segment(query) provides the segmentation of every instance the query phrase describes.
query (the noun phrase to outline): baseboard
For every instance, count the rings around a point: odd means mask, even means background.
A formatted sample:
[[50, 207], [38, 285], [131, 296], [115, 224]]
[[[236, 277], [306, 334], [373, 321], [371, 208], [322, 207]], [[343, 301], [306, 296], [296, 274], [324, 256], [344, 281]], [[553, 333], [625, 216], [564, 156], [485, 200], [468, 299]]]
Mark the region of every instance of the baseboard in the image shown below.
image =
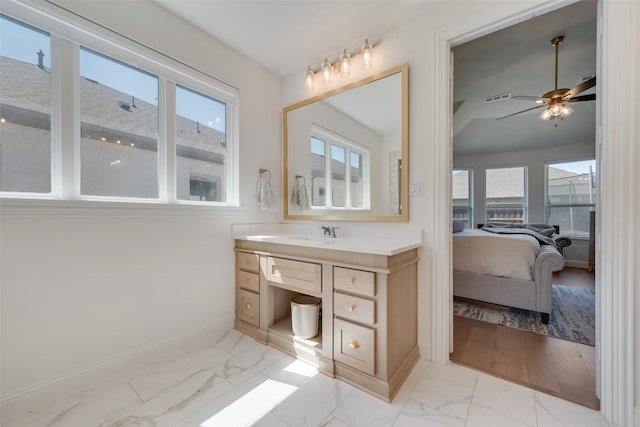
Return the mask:
[[571, 260], [565, 259], [565, 266], [569, 267], [573, 267], [587, 269], [589, 268], [589, 263], [584, 261], [576, 260]]
[[432, 355], [432, 346], [430, 342], [423, 340], [419, 339], [418, 341], [419, 353], [421, 358], [429, 362], [433, 360]]
[[124, 373], [145, 365], [148, 361], [189, 346], [213, 345], [227, 332], [232, 329], [233, 321], [229, 320], [209, 324], [176, 336], [166, 338], [161, 341], [143, 346], [132, 350], [79, 368], [5, 394], [0, 396], [0, 409], [1, 417], [0, 424], [4, 424], [16, 415], [20, 413], [64, 395], [76, 392], [88, 384], [98, 384], [107, 378]]

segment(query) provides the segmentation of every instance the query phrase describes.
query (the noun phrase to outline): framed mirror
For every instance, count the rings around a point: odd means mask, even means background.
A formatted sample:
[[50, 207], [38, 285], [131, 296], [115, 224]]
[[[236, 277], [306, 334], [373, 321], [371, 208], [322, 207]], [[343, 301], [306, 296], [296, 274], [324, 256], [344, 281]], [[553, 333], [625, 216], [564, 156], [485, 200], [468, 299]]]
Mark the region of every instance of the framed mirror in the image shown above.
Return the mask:
[[408, 63], [391, 69], [284, 108], [283, 113], [284, 193], [284, 219], [354, 221], [404, 222], [408, 220]]

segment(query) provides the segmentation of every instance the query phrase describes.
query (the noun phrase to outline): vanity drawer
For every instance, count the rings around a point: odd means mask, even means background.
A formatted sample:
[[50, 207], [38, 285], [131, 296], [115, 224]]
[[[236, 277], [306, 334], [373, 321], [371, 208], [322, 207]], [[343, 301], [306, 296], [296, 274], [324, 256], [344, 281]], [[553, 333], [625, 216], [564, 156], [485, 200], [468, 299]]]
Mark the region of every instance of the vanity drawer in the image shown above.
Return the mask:
[[370, 375], [375, 375], [375, 330], [367, 327], [361, 326], [336, 318], [334, 321], [334, 359]]
[[267, 280], [276, 284], [280, 284], [289, 289], [304, 292], [322, 293], [322, 272], [321, 265], [312, 263], [293, 260], [271, 257], [267, 257]]
[[253, 273], [240, 270], [236, 271], [237, 285], [242, 288], [256, 292], [259, 292], [259, 276], [257, 273]]
[[376, 273], [339, 267], [334, 267], [334, 288], [345, 291], [371, 297], [375, 296], [375, 274]]
[[236, 313], [237, 318], [253, 325], [259, 326], [259, 294], [241, 289], [237, 290], [236, 303], [237, 304]]
[[257, 254], [242, 252], [236, 252], [237, 257], [236, 264], [237, 268], [242, 270], [254, 272], [259, 272], [259, 255]]
[[334, 295], [334, 314], [346, 319], [368, 324], [373, 326], [375, 323], [375, 301], [336, 292]]

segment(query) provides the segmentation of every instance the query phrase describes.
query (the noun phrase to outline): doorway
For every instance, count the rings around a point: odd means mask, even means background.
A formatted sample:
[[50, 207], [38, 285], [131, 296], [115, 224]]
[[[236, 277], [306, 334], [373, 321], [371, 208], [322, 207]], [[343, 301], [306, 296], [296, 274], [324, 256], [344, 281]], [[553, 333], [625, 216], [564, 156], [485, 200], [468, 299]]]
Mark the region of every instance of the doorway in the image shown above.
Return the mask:
[[[574, 87], [591, 78], [596, 72], [596, 2], [579, 2], [455, 46], [452, 50], [454, 54], [453, 123], [453, 168], [466, 171], [469, 195], [456, 200], [453, 214], [466, 212], [468, 216], [463, 219], [470, 229], [485, 221], [485, 209], [517, 212], [508, 222], [546, 223], [551, 217], [555, 222], [559, 216], [550, 214], [549, 193], [549, 164], [596, 157], [595, 137], [596, 109], [592, 98], [587, 102], [574, 103], [576, 114], [556, 123], [537, 120], [546, 105], [536, 106], [535, 97], [542, 97], [549, 85], [554, 89], [554, 46], [550, 42], [554, 35], [566, 34], [566, 40], [556, 59], [556, 82]], [[547, 337], [529, 337], [529, 333], [505, 330], [495, 325], [484, 325], [455, 316], [453, 320], [453, 344], [451, 360], [597, 409], [595, 347], [566, 343], [558, 343]], [[521, 194], [504, 185], [504, 194], [490, 194], [488, 170], [496, 171], [501, 167], [523, 169]], [[565, 393], [557, 382], [547, 381], [549, 372], [567, 372], [567, 368], [579, 368], [571, 371], [571, 378], [579, 378], [579, 384], [573, 384], [571, 393]], [[571, 262], [588, 266], [587, 251], [569, 250], [564, 259], [574, 258]], [[589, 242], [588, 235], [575, 238], [576, 247], [587, 247], [583, 241]], [[586, 286], [594, 286], [595, 276], [586, 277]], [[584, 211], [588, 231], [589, 209]], [[459, 188], [454, 177], [452, 190]], [[575, 356], [575, 362], [561, 366]], [[460, 340], [468, 340], [468, 346], [461, 345]], [[538, 359], [531, 359], [531, 354], [540, 354]], [[563, 224], [564, 232], [574, 233]], [[526, 94], [532, 99], [520, 99]], [[483, 354], [475, 358], [469, 354]], [[595, 90], [585, 90], [590, 95]]]

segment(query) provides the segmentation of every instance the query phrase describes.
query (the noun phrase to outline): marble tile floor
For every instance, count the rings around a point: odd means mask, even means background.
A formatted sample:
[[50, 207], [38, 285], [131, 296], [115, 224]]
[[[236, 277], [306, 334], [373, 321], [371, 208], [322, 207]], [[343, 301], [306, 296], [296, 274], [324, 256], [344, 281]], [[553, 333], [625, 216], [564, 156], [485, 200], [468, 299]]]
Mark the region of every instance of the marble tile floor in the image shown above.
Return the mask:
[[80, 427], [153, 426], [206, 427], [259, 426], [282, 427], [322, 426], [330, 427], [361, 426], [432, 426], [501, 427], [610, 426], [598, 412], [458, 365], [437, 365], [420, 360], [391, 404], [386, 403], [344, 382], [319, 373], [314, 367], [289, 356], [273, 348], [260, 344], [232, 329], [211, 347], [199, 349], [183, 349], [151, 362], [142, 369], [114, 378], [100, 385], [85, 388], [82, 392], [62, 397], [46, 406], [34, 408], [11, 419], [6, 427]]

